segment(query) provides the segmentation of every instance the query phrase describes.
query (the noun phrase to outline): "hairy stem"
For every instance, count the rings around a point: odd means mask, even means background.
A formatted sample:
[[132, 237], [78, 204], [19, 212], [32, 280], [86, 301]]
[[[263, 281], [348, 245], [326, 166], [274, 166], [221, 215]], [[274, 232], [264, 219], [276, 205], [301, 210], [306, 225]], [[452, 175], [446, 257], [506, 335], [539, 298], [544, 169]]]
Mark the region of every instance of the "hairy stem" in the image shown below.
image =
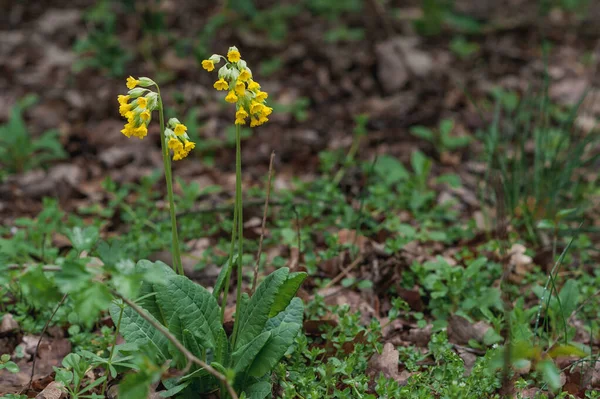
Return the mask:
[[227, 299], [230, 285], [231, 271], [233, 267], [233, 260], [234, 254], [238, 215], [237, 208], [237, 201], [234, 206], [234, 212], [231, 243], [228, 261], [227, 265], [224, 266], [228, 268], [227, 273], [225, 277], [225, 283], [223, 291], [223, 298], [221, 304], [221, 324], [225, 323], [224, 322], [224, 316], [225, 310], [227, 303]]
[[238, 235], [237, 279], [236, 311], [236, 315], [234, 323], [234, 327], [232, 339], [232, 345], [235, 349], [235, 344], [239, 326], [239, 316], [238, 312], [240, 308], [242, 288], [242, 266], [243, 244], [243, 223], [242, 188], [241, 161], [241, 140], [240, 125], [236, 125], [236, 199]]
[[183, 276], [184, 273], [181, 261], [180, 249], [177, 230], [176, 212], [175, 209], [173, 189], [171, 163], [169, 155], [169, 151], [165, 141], [165, 131], [164, 112], [161, 94], [158, 85], [156, 85], [158, 96], [158, 107], [160, 126], [160, 135], [163, 160], [169, 205], [172, 229], [172, 261], [174, 270]]

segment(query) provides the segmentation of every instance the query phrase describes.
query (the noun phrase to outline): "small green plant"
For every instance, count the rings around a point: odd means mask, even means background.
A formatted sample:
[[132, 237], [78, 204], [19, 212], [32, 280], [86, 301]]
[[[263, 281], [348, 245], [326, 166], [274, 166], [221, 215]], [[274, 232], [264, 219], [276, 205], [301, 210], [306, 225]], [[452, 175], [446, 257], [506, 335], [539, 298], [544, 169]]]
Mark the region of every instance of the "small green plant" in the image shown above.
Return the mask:
[[66, 356], [62, 361], [62, 367], [54, 367], [55, 375], [55, 381], [61, 384], [69, 395], [70, 398], [77, 399], [98, 399], [102, 397], [93, 392], [94, 388], [104, 383], [108, 376], [103, 376], [84, 386], [84, 378], [86, 373], [93, 368], [91, 363], [77, 354], [71, 353]]
[[[528, 94], [515, 104], [515, 98], [499, 90], [494, 92], [496, 99], [494, 118], [488, 129], [479, 133], [484, 144], [484, 153], [488, 166], [485, 179], [489, 193], [496, 193], [495, 198], [496, 203], [501, 203], [508, 217], [519, 226], [524, 228], [529, 239], [537, 241], [540, 228], [544, 229], [550, 225], [557, 226], [561, 223], [579, 217], [586, 206], [586, 189], [590, 184], [580, 175], [578, 171], [592, 164], [600, 156], [589, 153], [588, 148], [598, 141], [598, 135], [591, 132], [586, 134], [577, 129], [575, 122], [579, 106], [583, 99], [567, 113], [552, 105], [548, 96], [547, 81], [541, 95]], [[503, 108], [506, 116], [501, 118]], [[542, 220], [546, 221], [541, 225], [537, 224]]]
[[107, 72], [110, 76], [119, 77], [123, 76], [125, 72], [127, 64], [132, 58], [132, 54], [121, 46], [121, 41], [117, 32], [117, 18], [112, 7], [113, 5], [111, 0], [102, 0], [84, 14], [84, 18], [91, 26], [91, 28], [86, 36], [78, 40], [74, 46], [74, 51], [80, 56], [72, 68], [77, 72], [90, 68]]
[[455, 54], [462, 59], [466, 59], [477, 53], [480, 49], [480, 45], [475, 42], [469, 41], [463, 36], [455, 36], [450, 43], [450, 50]]
[[445, 152], [457, 151], [457, 149], [465, 147], [471, 142], [471, 138], [467, 136], [453, 136], [452, 132], [454, 128], [454, 123], [452, 119], [442, 119], [439, 124], [438, 129], [431, 129], [424, 126], [415, 126], [411, 127], [410, 132], [415, 136], [428, 141], [433, 144], [439, 155]]
[[59, 140], [59, 132], [56, 130], [49, 130], [45, 132], [38, 138], [33, 138], [27, 127], [23, 118], [23, 112], [37, 101], [36, 95], [29, 95], [21, 99], [12, 109], [8, 122], [0, 127], [0, 164], [5, 168], [8, 173], [20, 173], [47, 164], [48, 162], [65, 158], [66, 154]]
[[4, 369], [14, 374], [14, 373], [18, 373], [20, 370], [19, 366], [18, 366], [15, 362], [11, 361], [11, 358], [9, 354], [3, 354], [0, 358], [0, 370]]

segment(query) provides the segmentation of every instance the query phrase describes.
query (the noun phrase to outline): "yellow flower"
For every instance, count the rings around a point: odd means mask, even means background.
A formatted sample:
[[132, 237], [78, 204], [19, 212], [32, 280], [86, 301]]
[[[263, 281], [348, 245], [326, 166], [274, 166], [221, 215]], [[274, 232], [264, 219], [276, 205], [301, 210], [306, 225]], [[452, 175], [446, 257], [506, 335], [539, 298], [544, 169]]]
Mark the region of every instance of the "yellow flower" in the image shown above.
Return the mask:
[[238, 80], [235, 85], [235, 91], [237, 95], [242, 96], [245, 94], [245, 85], [242, 81]]
[[128, 138], [132, 136], [133, 130], [136, 128], [129, 123], [123, 126], [125, 127], [121, 130], [122, 135], [123, 134]]
[[267, 93], [263, 91], [260, 91], [256, 93], [256, 101], [261, 102], [262, 102], [268, 98], [268, 93]]
[[265, 115], [262, 115], [260, 116], [258, 121], [260, 125], [261, 125], [265, 123], [269, 120]]
[[127, 89], [132, 89], [136, 87], [139, 83], [139, 80], [136, 79], [131, 76], [130, 75], [127, 79], [126, 86], [129, 88]]
[[142, 124], [133, 131], [133, 135], [141, 139], [145, 137], [146, 136], [148, 132], [147, 128], [145, 124]]
[[255, 81], [251, 81], [248, 85], [248, 89], [252, 91], [255, 91], [260, 90], [260, 86], [261, 87], [259, 83]]
[[175, 138], [170, 138], [168, 142], [168, 147], [176, 152], [178, 152], [182, 150], [183, 149], [183, 145], [180, 140], [179, 140]]
[[238, 97], [235, 95], [234, 91], [229, 91], [229, 93], [225, 98], [226, 101], [230, 103], [235, 103], [238, 101]]
[[184, 150], [188, 152], [195, 148], [195, 143], [190, 141], [186, 140], [184, 146]]
[[273, 108], [272, 107], [264, 106], [262, 110], [263, 115], [268, 116], [273, 112]]
[[240, 73], [238, 79], [244, 82], [250, 79], [251, 77], [251, 75], [248, 69], [243, 69]]
[[120, 115], [126, 117], [127, 113], [131, 110], [131, 105], [129, 104], [122, 104], [121, 106], [120, 104], [119, 111]]
[[236, 115], [235, 124], [239, 125], [243, 125], [247, 122], [245, 120], [248, 116], [248, 114], [244, 108], [240, 108], [236, 113]]
[[262, 113], [261, 112], [265, 107], [264, 105], [255, 101], [254, 100], [251, 104], [250, 109], [250, 113], [254, 114], [258, 113]]
[[258, 126], [259, 124], [259, 123], [258, 119], [253, 116], [252, 115], [251, 120], [250, 126], [253, 127]]
[[177, 136], [179, 136], [183, 135], [187, 131], [187, 127], [184, 125], [179, 123], [175, 125], [174, 132]]
[[134, 115], [133, 111], [127, 111], [124, 116], [128, 121], [128, 122], [133, 124], [134, 119]]
[[120, 105], [124, 105], [127, 104], [127, 103], [130, 98], [130, 96], [128, 95], [118, 95], [118, 101]]
[[230, 62], [236, 62], [240, 61], [241, 57], [241, 55], [239, 51], [237, 50], [231, 50], [227, 52], [227, 57]]
[[138, 100], [138, 105], [141, 109], [145, 109], [147, 106], [147, 99], [144, 97], [139, 97]]
[[228, 83], [222, 78], [219, 79], [219, 80], [214, 83], [213, 87], [218, 90], [227, 90], [229, 87]]
[[146, 110], [141, 113], [140, 114], [140, 119], [144, 122], [148, 122], [150, 120], [151, 114], [149, 110]]
[[213, 71], [215, 69], [214, 62], [211, 60], [203, 60], [202, 63], [202, 67], [209, 72]]

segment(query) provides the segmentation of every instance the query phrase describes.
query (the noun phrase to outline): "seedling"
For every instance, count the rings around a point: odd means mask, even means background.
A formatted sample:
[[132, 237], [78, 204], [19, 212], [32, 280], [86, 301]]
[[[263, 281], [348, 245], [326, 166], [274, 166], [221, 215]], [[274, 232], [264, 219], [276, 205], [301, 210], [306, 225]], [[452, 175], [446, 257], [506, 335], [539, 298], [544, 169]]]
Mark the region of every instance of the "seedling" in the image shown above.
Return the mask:
[[19, 101], [11, 110], [8, 122], [0, 127], [0, 162], [9, 173], [19, 173], [45, 165], [52, 161], [66, 158], [66, 154], [59, 140], [59, 132], [56, 130], [49, 130], [45, 132], [38, 138], [33, 138], [27, 127], [23, 118], [23, 112], [36, 103], [37, 99], [36, 95], [28, 95]]

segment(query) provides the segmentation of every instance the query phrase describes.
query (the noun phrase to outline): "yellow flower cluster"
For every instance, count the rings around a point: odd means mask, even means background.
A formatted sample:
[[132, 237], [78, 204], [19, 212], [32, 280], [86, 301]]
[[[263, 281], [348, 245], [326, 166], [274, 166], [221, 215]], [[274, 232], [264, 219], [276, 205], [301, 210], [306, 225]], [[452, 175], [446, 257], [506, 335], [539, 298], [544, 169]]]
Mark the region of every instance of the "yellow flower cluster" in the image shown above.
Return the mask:
[[180, 122], [177, 118], [171, 118], [168, 122], [168, 126], [165, 130], [165, 137], [169, 148], [173, 150], [173, 160], [177, 161], [186, 157], [191, 150], [195, 148], [195, 143], [189, 140], [189, 137], [186, 132], [188, 128]]
[[[134, 136], [143, 139], [147, 134], [152, 112], [157, 109], [162, 112], [159, 108], [159, 94], [146, 88], [157, 84], [149, 78], [141, 77], [137, 80], [131, 76], [127, 78], [126, 86], [130, 89], [127, 95], [118, 95], [119, 113], [128, 120], [121, 132], [128, 137]], [[173, 160], [180, 160], [186, 157], [193, 148], [195, 148], [195, 143], [189, 140], [187, 133], [187, 127], [175, 118], [170, 118], [164, 132], [164, 136], [168, 147], [173, 150]]]
[[158, 98], [157, 94], [148, 89], [144, 88], [155, 84], [151, 79], [147, 78], [134, 79], [131, 75], [127, 80], [127, 87], [130, 89], [127, 95], [118, 95], [119, 109], [119, 113], [128, 120], [121, 132], [128, 137], [133, 136], [142, 139], [147, 135], [148, 131], [147, 127], [151, 119], [151, 113], [157, 108]]
[[230, 47], [226, 57], [216, 54], [212, 55], [209, 59], [202, 61], [202, 67], [206, 70], [210, 72], [215, 69], [215, 64], [219, 64], [223, 58], [225, 65], [218, 70], [218, 79], [213, 86], [216, 90], [229, 91], [224, 100], [230, 103], [236, 104], [236, 113], [235, 124], [240, 125], [246, 124], [248, 118], [250, 118], [250, 126], [252, 127], [261, 125], [268, 121], [268, 116], [272, 113], [273, 109], [264, 104], [269, 95], [261, 89], [260, 84], [252, 79], [252, 73], [243, 59], [237, 48], [235, 46]]

